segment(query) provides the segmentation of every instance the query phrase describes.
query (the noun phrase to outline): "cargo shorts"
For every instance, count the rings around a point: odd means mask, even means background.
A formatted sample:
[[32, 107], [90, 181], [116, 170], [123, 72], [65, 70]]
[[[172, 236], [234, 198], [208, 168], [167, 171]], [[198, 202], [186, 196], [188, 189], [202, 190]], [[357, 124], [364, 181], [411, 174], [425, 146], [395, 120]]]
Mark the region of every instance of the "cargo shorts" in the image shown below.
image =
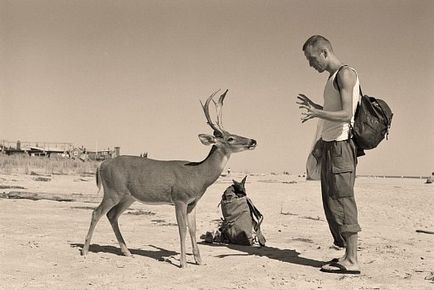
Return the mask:
[[321, 162], [321, 187], [324, 210], [330, 228], [334, 237], [345, 232], [356, 233], [361, 231], [358, 221], [358, 217], [357, 208], [354, 196], [354, 187], [357, 161], [355, 144], [351, 139], [343, 141], [320, 141], [313, 155]]

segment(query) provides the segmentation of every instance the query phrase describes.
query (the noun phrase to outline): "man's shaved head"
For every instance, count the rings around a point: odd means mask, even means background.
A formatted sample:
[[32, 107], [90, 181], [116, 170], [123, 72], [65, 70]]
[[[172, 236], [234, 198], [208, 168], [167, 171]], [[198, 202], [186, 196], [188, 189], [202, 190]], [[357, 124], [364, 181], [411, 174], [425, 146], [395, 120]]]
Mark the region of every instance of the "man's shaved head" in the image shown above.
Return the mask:
[[307, 47], [318, 48], [322, 49], [327, 48], [330, 52], [334, 52], [333, 51], [330, 41], [324, 37], [320, 35], [316, 35], [312, 36], [304, 43], [302, 51], [306, 51]]

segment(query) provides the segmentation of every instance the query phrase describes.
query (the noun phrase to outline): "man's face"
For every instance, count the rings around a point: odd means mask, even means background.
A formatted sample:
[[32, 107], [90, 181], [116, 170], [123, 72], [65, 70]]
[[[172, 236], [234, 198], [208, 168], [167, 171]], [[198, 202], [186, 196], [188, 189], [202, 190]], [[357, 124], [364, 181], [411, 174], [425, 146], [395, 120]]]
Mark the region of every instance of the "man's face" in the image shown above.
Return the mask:
[[324, 51], [322, 51], [318, 48], [310, 46], [308, 46], [304, 52], [307, 60], [308, 60], [310, 66], [312, 67], [320, 73], [324, 72], [326, 69], [326, 61]]

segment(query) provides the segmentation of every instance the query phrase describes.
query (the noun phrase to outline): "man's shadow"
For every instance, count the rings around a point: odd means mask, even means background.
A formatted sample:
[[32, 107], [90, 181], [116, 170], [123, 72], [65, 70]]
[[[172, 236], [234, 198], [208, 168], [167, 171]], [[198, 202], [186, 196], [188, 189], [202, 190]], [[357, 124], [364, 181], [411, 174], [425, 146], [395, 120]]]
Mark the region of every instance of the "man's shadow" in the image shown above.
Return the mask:
[[[171, 260], [178, 254], [177, 252], [168, 250], [151, 245], [147, 245], [157, 250], [130, 249], [129, 249], [132, 255], [149, 257], [154, 259], [158, 261], [162, 261], [174, 264]], [[89, 252], [96, 253], [109, 253], [114, 254], [120, 256], [124, 256], [121, 252], [119, 247], [107, 245], [102, 246], [97, 244], [91, 244], [89, 248]], [[80, 254], [81, 254], [84, 244], [80, 243], [71, 243], [71, 247], [75, 248], [79, 248]]]
[[260, 247], [256, 247], [240, 245], [233, 244], [215, 243], [200, 242], [199, 244], [214, 247], [224, 247], [244, 253], [242, 254], [229, 254], [219, 255], [216, 257], [223, 258], [228, 256], [247, 255], [253, 255], [262, 257], [264, 256], [276, 260], [289, 263], [317, 268], [319, 268], [328, 263], [329, 262], [316, 260], [308, 258], [301, 257], [299, 252], [289, 249], [281, 249], [273, 247], [264, 246]]

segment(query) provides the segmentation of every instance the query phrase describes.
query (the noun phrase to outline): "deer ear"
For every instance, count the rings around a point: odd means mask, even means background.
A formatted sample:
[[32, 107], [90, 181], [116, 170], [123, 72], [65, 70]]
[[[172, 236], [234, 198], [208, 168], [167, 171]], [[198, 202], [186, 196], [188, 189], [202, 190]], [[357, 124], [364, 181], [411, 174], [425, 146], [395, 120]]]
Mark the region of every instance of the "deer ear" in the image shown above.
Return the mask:
[[244, 185], [246, 181], [247, 175], [242, 179], [241, 183]]
[[216, 143], [216, 138], [214, 136], [206, 134], [199, 134], [199, 136], [198, 136], [202, 144], [207, 145], [212, 145]]

